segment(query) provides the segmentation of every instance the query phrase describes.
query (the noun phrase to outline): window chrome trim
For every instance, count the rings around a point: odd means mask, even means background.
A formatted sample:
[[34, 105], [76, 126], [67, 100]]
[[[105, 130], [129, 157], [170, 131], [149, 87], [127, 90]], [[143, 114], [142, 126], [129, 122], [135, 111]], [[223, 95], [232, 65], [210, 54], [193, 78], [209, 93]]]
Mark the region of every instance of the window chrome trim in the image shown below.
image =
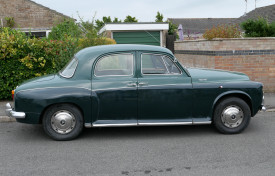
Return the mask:
[[[141, 62], [141, 64], [140, 69], [141, 67], [140, 71], [142, 76], [145, 75], [156, 75], [154, 76], [162, 75], [169, 76], [173, 76], [178, 75], [176, 76], [182, 75], [182, 71], [178, 66], [172, 59], [170, 56], [163, 54], [147, 53], [141, 53], [141, 58], [140, 56], [141, 60], [140, 58]], [[152, 55], [161, 56], [162, 61], [163, 60], [163, 56], [165, 56], [169, 58], [176, 66], [180, 72], [179, 74], [145, 74], [141, 71], [143, 71], [142, 68], [142, 55]], [[167, 67], [165, 63], [164, 63], [166, 70], [167, 68]], [[175, 57], [174, 59], [176, 59]]]
[[[134, 76], [134, 68], [135, 58], [133, 53], [118, 53], [116, 54], [111, 54], [103, 56], [96, 60], [96, 63], [93, 70], [93, 75], [96, 77], [121, 77], [121, 76], [125, 77]], [[133, 59], [132, 66], [132, 73], [129, 75], [111, 75], [97, 76], [95, 73], [96, 68], [101, 59], [103, 59], [109, 56], [114, 56], [117, 55], [132, 55], [132, 61]]]
[[[70, 62], [74, 59], [75, 59], [77, 63], [76, 62], [76, 66], [74, 70], [74, 71], [71, 76], [67, 76], [63, 75], [61, 71], [58, 72], [60, 76], [68, 79], [73, 77], [75, 73], [79, 63], [78, 59], [74, 56], [71, 60]], [[67, 64], [64, 68], [68, 66]], [[62, 70], [64, 71], [63, 68]]]

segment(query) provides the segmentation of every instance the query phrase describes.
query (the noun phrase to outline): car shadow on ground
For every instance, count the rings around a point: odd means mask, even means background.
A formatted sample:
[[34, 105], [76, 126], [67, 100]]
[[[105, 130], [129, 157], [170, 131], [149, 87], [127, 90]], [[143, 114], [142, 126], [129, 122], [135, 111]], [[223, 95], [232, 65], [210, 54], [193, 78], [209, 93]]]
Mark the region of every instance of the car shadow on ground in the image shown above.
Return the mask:
[[[196, 125], [192, 126], [159, 126], [125, 127], [116, 127], [94, 128], [85, 128], [81, 134], [77, 139], [80, 140], [84, 140], [88, 139], [99, 140], [106, 139], [104, 140], [112, 139], [110, 140], [117, 139], [145, 139], [175, 137], [189, 137], [212, 136], [221, 135], [215, 128], [213, 125]], [[47, 139], [51, 140], [45, 133], [42, 125], [17, 124], [17, 122], [10, 123], [5, 123], [11, 125], [10, 130], [1, 132], [10, 135], [15, 135], [17, 138], [22, 139], [36, 140], [37, 139]], [[255, 118], [250, 124], [246, 130], [241, 133], [251, 133], [258, 132], [262, 129]]]
[[[218, 133], [212, 125], [198, 125], [194, 126], [165, 126], [131, 127], [116, 127], [94, 128], [85, 128], [81, 134], [78, 138], [83, 140], [91, 138], [96, 139], [113, 139], [117, 138], [121, 139], [123, 138], [127, 139], [138, 138], [142, 138], [149, 137], [147, 138], [172, 137], [176, 137], [178, 136], [185, 137], [205, 135], [218, 134]], [[10, 135], [14, 134], [17, 138], [34, 140], [39, 138], [40, 139], [45, 139], [49, 138], [45, 133], [42, 125], [17, 124], [17, 122], [10, 123], [12, 129], [5, 132]], [[12, 126], [16, 125], [18, 127], [12, 127]]]
[[126, 138], [124, 139], [131, 138], [143, 138], [147, 137], [148, 138], [169, 137], [174, 136], [172, 137], [181, 136], [181, 137], [188, 136], [194, 136], [211, 134], [216, 133], [216, 131], [213, 127], [212, 125], [201, 125], [199, 126], [164, 126], [132, 127], [116, 127], [96, 128], [92, 128], [84, 129], [84, 130], [80, 137], [83, 139], [88, 138], [98, 139], [107, 138], [105, 139], [112, 138], [110, 139], [119, 138]]

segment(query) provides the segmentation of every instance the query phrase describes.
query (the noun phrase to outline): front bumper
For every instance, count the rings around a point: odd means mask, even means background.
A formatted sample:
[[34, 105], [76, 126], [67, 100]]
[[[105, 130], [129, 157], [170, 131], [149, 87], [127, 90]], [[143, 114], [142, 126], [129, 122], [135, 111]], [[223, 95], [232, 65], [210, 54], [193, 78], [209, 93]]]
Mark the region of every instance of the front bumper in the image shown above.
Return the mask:
[[13, 111], [11, 106], [10, 103], [7, 103], [6, 106], [6, 115], [13, 118], [20, 119], [24, 119], [26, 115], [24, 112], [19, 112]]

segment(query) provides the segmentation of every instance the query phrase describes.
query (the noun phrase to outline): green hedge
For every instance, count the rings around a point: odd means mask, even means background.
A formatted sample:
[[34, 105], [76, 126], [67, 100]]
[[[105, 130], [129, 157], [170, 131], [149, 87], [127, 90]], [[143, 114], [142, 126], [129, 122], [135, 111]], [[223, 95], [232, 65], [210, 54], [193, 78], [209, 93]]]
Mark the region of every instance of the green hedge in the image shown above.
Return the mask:
[[[87, 39], [82, 39], [74, 38], [67, 36], [60, 41], [55, 40], [31, 38], [28, 37], [23, 33], [19, 31], [8, 28], [0, 28], [0, 99], [11, 99], [11, 92], [16, 86], [20, 84], [26, 80], [34, 77], [41, 76], [48, 74], [55, 73], [61, 69], [73, 56], [76, 52], [83, 48], [88, 46]], [[100, 44], [111, 44], [115, 43], [114, 41], [109, 39], [103, 38], [95, 39], [103, 42], [97, 42]]]
[[268, 22], [268, 20], [262, 17], [257, 18], [259, 19], [250, 19], [246, 21], [241, 24], [242, 29], [245, 31], [245, 37], [275, 37], [275, 21], [274, 21], [271, 23]]

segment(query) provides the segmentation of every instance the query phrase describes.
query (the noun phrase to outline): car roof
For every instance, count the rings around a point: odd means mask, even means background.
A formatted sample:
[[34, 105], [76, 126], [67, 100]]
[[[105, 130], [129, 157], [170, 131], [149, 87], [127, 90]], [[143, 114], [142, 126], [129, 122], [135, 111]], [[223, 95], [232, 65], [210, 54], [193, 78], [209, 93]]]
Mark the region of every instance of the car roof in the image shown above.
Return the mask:
[[132, 51], [144, 51], [161, 52], [165, 52], [165, 53], [173, 55], [171, 51], [166, 48], [158, 46], [146, 45], [128, 44], [116, 44], [114, 45], [103, 45], [90, 47], [80, 50], [75, 56], [80, 60], [84, 59], [89, 59], [94, 58], [106, 53]]

